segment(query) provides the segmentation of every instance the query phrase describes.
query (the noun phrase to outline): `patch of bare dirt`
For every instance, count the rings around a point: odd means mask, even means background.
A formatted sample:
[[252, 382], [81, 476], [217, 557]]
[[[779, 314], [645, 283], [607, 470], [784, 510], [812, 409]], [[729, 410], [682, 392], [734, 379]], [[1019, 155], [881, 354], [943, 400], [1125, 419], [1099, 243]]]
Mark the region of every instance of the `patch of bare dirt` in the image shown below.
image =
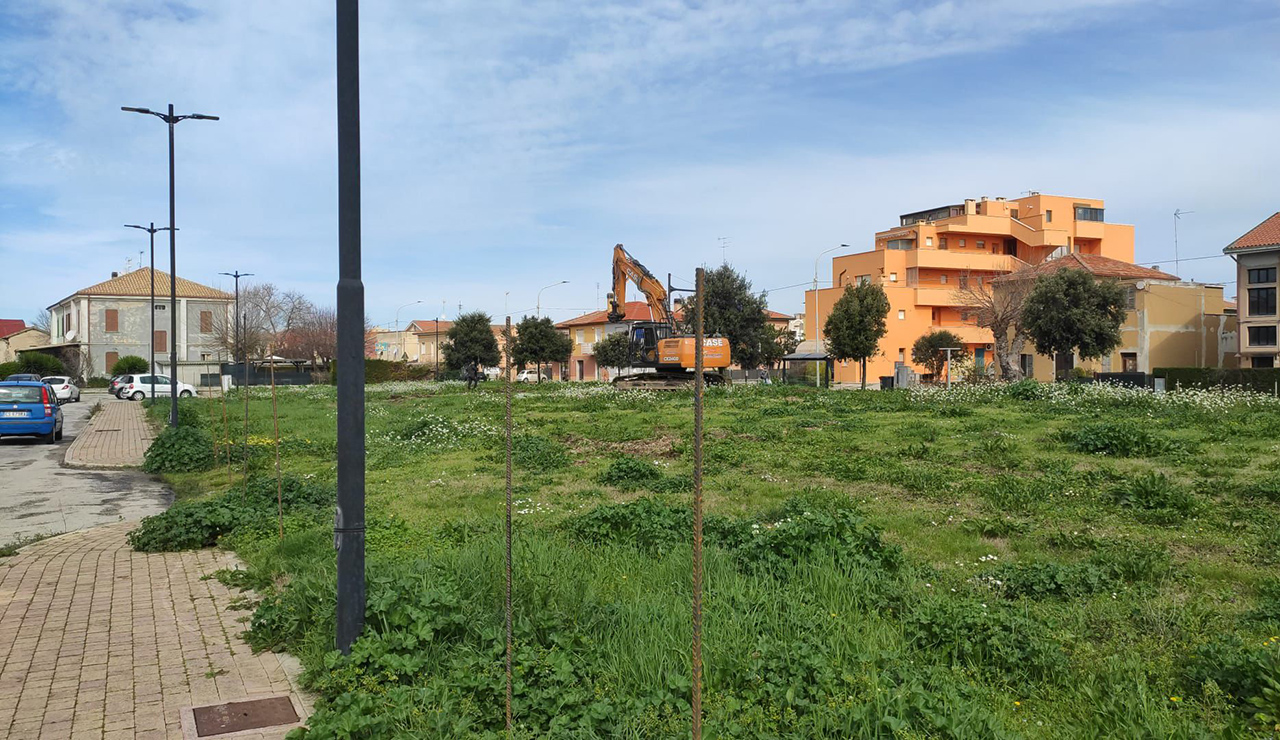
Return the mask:
[[678, 457], [676, 446], [681, 440], [674, 435], [662, 434], [650, 438], [620, 442], [607, 442], [575, 436], [570, 436], [564, 440], [575, 458], [580, 458], [584, 455], [606, 453], [627, 455], [644, 458], [671, 458]]

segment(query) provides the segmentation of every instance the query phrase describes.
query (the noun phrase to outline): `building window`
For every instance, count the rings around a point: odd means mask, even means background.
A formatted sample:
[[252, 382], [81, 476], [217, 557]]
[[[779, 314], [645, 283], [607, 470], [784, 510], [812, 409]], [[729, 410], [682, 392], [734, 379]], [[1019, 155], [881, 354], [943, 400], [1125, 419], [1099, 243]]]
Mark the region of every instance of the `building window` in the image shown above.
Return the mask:
[[896, 272], [891, 272], [890, 275], [890, 282], [896, 282], [898, 281], [898, 277]]
[[1255, 369], [1269, 369], [1274, 367], [1274, 356], [1257, 356], [1251, 358], [1251, 367]]
[[905, 362], [905, 348], [899, 348], [898, 353], [898, 362]]
[[105, 332], [116, 332], [119, 330], [118, 323], [118, 309], [105, 309]]
[[212, 354], [203, 352], [199, 354], [201, 361], [207, 362], [212, 360]]
[[213, 329], [213, 316], [212, 311], [200, 311], [200, 333], [212, 333]]
[[1136, 289], [1133, 285], [1126, 288], [1126, 308], [1129, 310], [1134, 310], [1136, 305]]
[[1104, 219], [1104, 209], [1100, 208], [1085, 207], [1081, 206], [1075, 206], [1075, 218], [1079, 221], [1085, 221], [1102, 222]]
[[959, 285], [959, 289], [968, 289], [968, 275], [961, 275], [958, 277]]
[[1138, 366], [1137, 353], [1127, 352], [1121, 353], [1122, 365], [1122, 371], [1126, 373], [1138, 373]]
[[1248, 335], [1249, 345], [1255, 347], [1276, 346], [1277, 340], [1277, 326], [1256, 326], [1254, 327], [1248, 327]]
[[156, 310], [163, 311], [167, 309], [166, 304], [160, 303], [156, 303], [158, 304], [153, 304], [153, 308]]
[[913, 249], [915, 245], [915, 239], [892, 239], [887, 241], [886, 245], [886, 249], [891, 250], [899, 250], [904, 251]]
[[106, 363], [106, 371], [110, 372], [118, 360], [119, 356], [118, 352], [110, 351], [106, 353], [105, 361]]
[[1024, 377], [1033, 377], [1034, 373], [1034, 355], [1030, 354], [1020, 354], [1020, 368]]
[[1046, 223], [1052, 223], [1052, 214], [1053, 214], [1052, 210], [1045, 210], [1045, 217]]
[[856, 285], [868, 285], [871, 283], [871, 279], [870, 275], [860, 275], [855, 278]]
[[943, 285], [947, 284], [948, 276], [945, 274], [941, 274], [939, 278], [940, 284], [944, 284]]
[[939, 249], [944, 250], [948, 250], [948, 240], [945, 236], [939, 239]]
[[1276, 312], [1276, 287], [1248, 289], [1248, 316], [1274, 316]]
[[160, 353], [167, 352], [167, 332], [162, 330], [154, 331], [153, 340], [155, 352]]
[[933, 237], [926, 237], [926, 247], [930, 247], [934, 246]]
[[584, 329], [576, 329], [576, 341], [580, 344], [584, 343]]
[[602, 330], [600, 327], [596, 327], [594, 331], [594, 341], [598, 342], [602, 339], [601, 334]]
[[905, 310], [899, 310], [898, 313], [898, 319], [901, 320], [905, 320], [906, 317]]
[[985, 241], [983, 240], [978, 240], [976, 244], [977, 248], [981, 250], [986, 248], [985, 247]]
[[962, 248], [966, 246], [966, 239], [961, 238], [959, 241], [959, 246]]
[[1257, 284], [1272, 283], [1276, 282], [1277, 272], [1277, 268], [1257, 268], [1248, 270], [1248, 284]]

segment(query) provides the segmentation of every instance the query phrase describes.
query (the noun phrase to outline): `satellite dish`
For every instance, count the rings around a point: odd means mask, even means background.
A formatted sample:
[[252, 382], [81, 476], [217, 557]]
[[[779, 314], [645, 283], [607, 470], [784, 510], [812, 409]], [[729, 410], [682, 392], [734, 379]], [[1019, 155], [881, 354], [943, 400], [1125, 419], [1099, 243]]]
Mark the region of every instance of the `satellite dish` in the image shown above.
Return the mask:
[[1136, 290], [1144, 290], [1147, 284], [1145, 280], [1140, 280], [1135, 283]]
[[75, 338], [75, 330], [70, 330], [65, 333], [65, 339], [68, 341], [73, 341]]

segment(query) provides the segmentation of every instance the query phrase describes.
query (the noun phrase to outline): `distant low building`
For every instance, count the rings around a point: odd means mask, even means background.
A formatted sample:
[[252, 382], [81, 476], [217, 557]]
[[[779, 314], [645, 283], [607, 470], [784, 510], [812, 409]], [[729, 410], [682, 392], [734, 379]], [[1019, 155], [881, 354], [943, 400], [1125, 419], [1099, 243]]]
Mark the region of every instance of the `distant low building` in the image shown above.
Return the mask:
[[0, 319], [0, 363], [13, 361], [17, 359], [18, 353], [38, 346], [48, 344], [49, 339], [47, 333], [33, 326], [27, 326], [23, 320]]
[[[169, 373], [170, 342], [175, 343], [179, 365], [177, 376], [183, 382], [200, 384], [204, 376], [218, 374], [218, 361], [225, 359], [219, 336], [219, 326], [224, 327], [234, 319], [234, 295], [179, 277], [176, 282], [177, 312], [177, 337], [171, 337], [170, 281], [167, 273], [155, 271], [155, 302], [150, 300], [151, 268], [142, 268], [123, 274], [113, 273], [110, 279], [76, 291], [48, 308], [50, 321], [49, 343], [41, 349], [58, 351], [68, 364], [79, 363], [79, 374], [85, 377], [106, 376], [120, 357], [132, 355], [148, 358], [153, 338], [155, 354], [151, 359], [157, 371]], [[152, 315], [155, 320], [155, 335], [150, 336]]]
[[1063, 269], [1084, 270], [1099, 279], [1118, 281], [1125, 288], [1128, 312], [1121, 330], [1121, 345], [1109, 355], [1100, 359], [1085, 361], [1072, 354], [1054, 358], [1034, 354], [1034, 349], [1029, 340], [1019, 360], [1024, 376], [1050, 381], [1078, 366], [1089, 372], [1114, 373], [1149, 373], [1160, 367], [1237, 367], [1233, 346], [1237, 330], [1235, 311], [1224, 298], [1223, 286], [1181, 280], [1176, 276], [1159, 270], [1097, 255], [1075, 253], [1043, 262], [1031, 268], [996, 279], [997, 286], [1004, 281], [1033, 278]]
[[1223, 251], [1236, 261], [1240, 328], [1236, 348], [1242, 367], [1261, 368], [1274, 368], [1280, 358], [1277, 337], [1280, 327], [1280, 317], [1277, 312], [1277, 279], [1280, 268], [1280, 212], [1277, 212], [1227, 246]]

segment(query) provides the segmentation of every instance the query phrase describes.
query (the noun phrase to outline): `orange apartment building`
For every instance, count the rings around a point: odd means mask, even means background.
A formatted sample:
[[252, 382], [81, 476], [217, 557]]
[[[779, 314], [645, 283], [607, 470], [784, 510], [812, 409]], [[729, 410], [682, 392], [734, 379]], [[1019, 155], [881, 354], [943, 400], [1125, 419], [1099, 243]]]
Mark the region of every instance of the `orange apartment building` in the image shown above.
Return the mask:
[[[833, 258], [831, 287], [805, 292], [805, 333], [822, 349], [822, 327], [845, 287], [863, 280], [878, 283], [885, 289], [891, 308], [879, 354], [867, 361], [868, 383], [893, 374], [896, 361], [911, 365], [911, 347], [918, 337], [940, 328], [957, 334], [980, 363], [994, 363], [990, 332], [971, 323], [957, 290], [974, 280], [981, 284], [1023, 266], [1070, 254], [1096, 255], [1131, 264], [1134, 258], [1134, 227], [1106, 222], [1103, 200], [1034, 194], [1014, 200], [982, 198], [901, 215], [898, 227], [877, 233], [873, 250]], [[861, 382], [859, 362], [837, 362], [833, 370], [834, 383]]]

